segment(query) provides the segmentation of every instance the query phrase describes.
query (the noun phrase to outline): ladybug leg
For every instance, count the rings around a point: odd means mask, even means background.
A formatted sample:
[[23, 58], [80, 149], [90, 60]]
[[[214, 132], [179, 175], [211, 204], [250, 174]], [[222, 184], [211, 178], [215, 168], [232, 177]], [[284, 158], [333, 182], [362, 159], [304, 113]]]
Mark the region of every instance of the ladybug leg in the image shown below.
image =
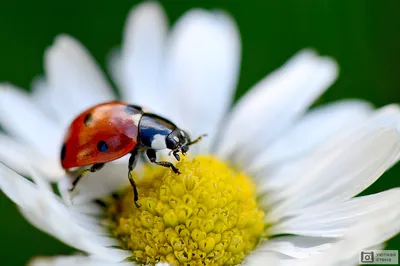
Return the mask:
[[178, 153], [178, 151], [174, 151], [173, 154], [173, 156], [177, 159], [175, 160], [180, 161], [180, 157]]
[[171, 162], [163, 161], [161, 161], [157, 162], [156, 159], [157, 161], [156, 155], [156, 151], [152, 149], [148, 149], [146, 152], [146, 154], [151, 163], [153, 163], [164, 167], [171, 168], [174, 172], [175, 173], [180, 174], [180, 173], [179, 169], [174, 166]]
[[141, 207], [140, 206], [137, 202], [139, 198], [138, 194], [138, 190], [131, 172], [133, 171], [133, 170], [136, 166], [139, 156], [138, 150], [136, 147], [131, 153], [131, 155], [129, 159], [129, 166], [128, 164], [129, 169], [128, 178], [133, 189], [134, 197], [134, 202], [137, 208]]
[[75, 179], [72, 183], [72, 188], [69, 189], [70, 192], [72, 192], [75, 188], [80, 179], [88, 173], [91, 172], [93, 173], [99, 171], [104, 165], [104, 163], [98, 163], [100, 164], [95, 164], [93, 165], [88, 169], [83, 170]]

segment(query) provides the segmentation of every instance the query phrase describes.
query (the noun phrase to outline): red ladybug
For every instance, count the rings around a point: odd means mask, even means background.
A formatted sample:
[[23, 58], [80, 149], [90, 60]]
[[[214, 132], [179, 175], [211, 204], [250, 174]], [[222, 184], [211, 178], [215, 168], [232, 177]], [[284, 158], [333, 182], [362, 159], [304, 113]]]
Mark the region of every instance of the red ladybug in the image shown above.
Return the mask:
[[80, 178], [89, 172], [95, 172], [101, 169], [106, 162], [110, 162], [130, 153], [128, 178], [133, 188], [135, 206], [140, 207], [137, 203], [138, 199], [138, 192], [131, 171], [135, 168], [138, 158], [140, 152], [145, 152], [150, 162], [162, 166], [171, 168], [176, 173], [180, 172], [172, 163], [165, 161], [157, 161], [156, 156], [156, 150], [169, 149], [176, 159], [180, 161], [179, 152], [184, 155], [189, 150], [189, 146], [199, 141], [203, 136], [191, 141], [188, 133], [178, 127], [170, 121], [155, 114], [146, 112], [139, 106], [127, 104], [121, 101], [113, 101], [96, 105], [83, 112], [73, 120], [65, 136], [61, 151], [61, 163], [63, 168], [70, 174], [72, 168], [92, 165], [91, 167], [82, 171], [73, 182], [71, 191], [75, 188]]

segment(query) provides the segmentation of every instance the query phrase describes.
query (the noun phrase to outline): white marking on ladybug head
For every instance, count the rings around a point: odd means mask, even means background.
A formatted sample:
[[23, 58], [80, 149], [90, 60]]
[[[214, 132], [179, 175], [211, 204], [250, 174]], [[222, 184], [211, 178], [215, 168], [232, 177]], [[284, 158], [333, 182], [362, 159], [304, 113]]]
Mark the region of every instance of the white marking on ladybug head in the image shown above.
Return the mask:
[[179, 138], [176, 136], [174, 136], [173, 139], [177, 142], [179, 142]]
[[165, 136], [160, 134], [156, 134], [156, 136], [155, 134], [151, 143], [151, 148], [156, 150], [160, 150], [168, 148], [166, 146], [166, 140]]
[[182, 137], [185, 137], [185, 134], [183, 130], [181, 130], [180, 133]]

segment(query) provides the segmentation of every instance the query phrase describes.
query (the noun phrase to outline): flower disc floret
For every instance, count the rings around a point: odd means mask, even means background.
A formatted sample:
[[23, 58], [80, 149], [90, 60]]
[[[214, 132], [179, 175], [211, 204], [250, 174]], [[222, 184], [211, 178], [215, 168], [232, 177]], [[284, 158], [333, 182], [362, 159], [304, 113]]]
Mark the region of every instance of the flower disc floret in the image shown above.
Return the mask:
[[140, 208], [136, 208], [133, 202], [132, 192], [130, 188], [123, 190], [118, 197], [113, 198], [107, 208], [107, 216], [112, 221], [110, 229], [114, 236], [120, 240], [124, 248], [132, 251], [134, 261], [144, 264], [154, 264], [161, 261], [176, 265], [232, 265], [239, 264], [250, 251], [257, 245], [264, 228], [263, 220], [264, 214], [257, 204], [254, 185], [249, 177], [242, 173], [237, 172], [224, 163], [211, 156], [199, 156], [193, 159], [184, 160], [176, 165], [182, 174], [175, 174], [171, 170], [152, 166], [145, 166], [143, 178], [137, 181], [140, 193]]

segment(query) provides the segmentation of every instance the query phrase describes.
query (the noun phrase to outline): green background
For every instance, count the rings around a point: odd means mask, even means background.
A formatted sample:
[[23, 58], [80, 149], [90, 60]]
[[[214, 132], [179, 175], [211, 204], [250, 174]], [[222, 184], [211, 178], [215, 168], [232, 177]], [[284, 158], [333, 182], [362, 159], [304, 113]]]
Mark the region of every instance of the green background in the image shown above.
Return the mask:
[[[400, 1], [340, 0], [242, 1], [194, 1], [182, 0], [162, 2], [172, 23], [187, 10], [193, 7], [218, 8], [228, 11], [236, 20], [240, 30], [243, 42], [243, 57], [238, 93], [238, 97], [265, 75], [279, 66], [292, 55], [304, 47], [314, 47], [321, 53], [335, 57], [341, 66], [339, 81], [320, 99], [319, 103], [345, 98], [361, 98], [369, 100], [377, 106], [399, 101], [400, 67], [400, 20], [399, 15]], [[62, 33], [70, 34], [80, 40], [91, 52], [104, 69], [107, 54], [110, 49], [121, 43], [122, 31], [126, 16], [135, 1], [52, 1], [9, 0], [0, 2], [0, 81], [9, 81], [24, 88], [29, 88], [32, 79], [43, 72], [42, 57], [44, 49], [50, 45], [57, 34]], [[0, 243], [1, 265], [24, 265], [30, 257], [37, 255], [69, 254], [72, 250], [50, 237], [40, 232], [24, 221], [14, 205], [0, 193]], [[400, 166], [395, 166], [366, 192], [371, 193], [400, 186]], [[389, 242], [389, 249], [400, 249], [400, 236]]]

